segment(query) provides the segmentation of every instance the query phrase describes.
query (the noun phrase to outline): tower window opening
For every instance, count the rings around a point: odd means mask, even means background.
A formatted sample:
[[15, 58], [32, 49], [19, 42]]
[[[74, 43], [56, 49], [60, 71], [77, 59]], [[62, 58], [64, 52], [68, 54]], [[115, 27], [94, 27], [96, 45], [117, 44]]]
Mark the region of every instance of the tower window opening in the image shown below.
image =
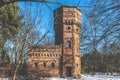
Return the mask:
[[55, 63], [50, 64], [52, 65], [52, 69], [53, 68], [55, 67]]
[[40, 56], [39, 52], [38, 55], [39, 56]]
[[71, 23], [70, 19], [68, 22], [68, 25], [72, 24]]
[[66, 42], [66, 46], [67, 48], [71, 48], [71, 41], [69, 40]]
[[71, 30], [71, 27], [69, 26], [68, 25], [67, 30]]
[[77, 66], [78, 68], [78, 64], [76, 64]]
[[38, 68], [38, 63], [35, 63], [35, 68]]
[[34, 52], [33, 55], [31, 56], [34, 56]]
[[46, 63], [43, 63], [43, 67], [46, 67]]
[[67, 19], [65, 22], [66, 26], [67, 24]]
[[43, 56], [43, 54], [41, 53], [42, 58]]
[[46, 54], [43, 55], [46, 57]]
[[76, 32], [78, 32], [78, 28], [77, 27]]
[[56, 58], [58, 56], [56, 53]]

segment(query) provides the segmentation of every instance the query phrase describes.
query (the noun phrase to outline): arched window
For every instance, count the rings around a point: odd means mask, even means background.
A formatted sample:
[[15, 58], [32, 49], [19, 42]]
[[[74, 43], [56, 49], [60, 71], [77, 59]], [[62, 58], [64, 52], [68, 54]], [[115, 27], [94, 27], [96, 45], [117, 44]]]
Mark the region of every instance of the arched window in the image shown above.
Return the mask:
[[78, 32], [79, 31], [77, 27], [76, 32]]
[[71, 48], [71, 41], [69, 40], [66, 41], [66, 46], [67, 48]]
[[43, 54], [41, 53], [42, 58], [43, 56]]
[[44, 54], [44, 57], [46, 57], [46, 54]]
[[57, 53], [56, 56], [57, 57], [58, 57]]
[[55, 63], [53, 63], [51, 65], [53, 69], [55, 67]]
[[40, 56], [39, 52], [38, 55], [39, 56]]
[[71, 30], [71, 26], [69, 26], [68, 25], [67, 30]]
[[67, 24], [67, 19], [65, 22], [66, 26]]
[[35, 68], [38, 68], [38, 63], [35, 63]]
[[71, 22], [71, 21], [69, 19], [68, 24], [69, 26]]
[[53, 56], [54, 57], [55, 57], [54, 53]]
[[34, 56], [34, 52], [32, 55]]
[[43, 63], [43, 67], [46, 67], [46, 63]]

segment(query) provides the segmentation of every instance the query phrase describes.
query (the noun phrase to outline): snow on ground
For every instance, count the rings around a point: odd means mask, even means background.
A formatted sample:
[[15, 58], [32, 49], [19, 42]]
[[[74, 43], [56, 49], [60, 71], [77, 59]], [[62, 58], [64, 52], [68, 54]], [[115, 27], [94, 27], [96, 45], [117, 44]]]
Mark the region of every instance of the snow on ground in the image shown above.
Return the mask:
[[93, 75], [95, 76], [89, 75], [82, 75], [81, 78], [48, 78], [50, 79], [45, 78], [48, 80], [120, 80], [120, 76], [116, 76], [106, 75]]
[[120, 80], [120, 76], [116, 76], [104, 75], [93, 75], [95, 76], [87, 75], [82, 75], [81, 79], [78, 80]]

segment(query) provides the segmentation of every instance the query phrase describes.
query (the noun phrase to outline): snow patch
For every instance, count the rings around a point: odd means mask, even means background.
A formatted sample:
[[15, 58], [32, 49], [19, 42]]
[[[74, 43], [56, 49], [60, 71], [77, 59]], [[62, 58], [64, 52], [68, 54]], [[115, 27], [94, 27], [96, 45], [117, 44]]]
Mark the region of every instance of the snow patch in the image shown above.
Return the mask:
[[106, 75], [93, 75], [95, 76], [89, 75], [81, 75], [81, 78], [46, 78], [46, 80], [120, 80], [120, 76], [116, 76]]

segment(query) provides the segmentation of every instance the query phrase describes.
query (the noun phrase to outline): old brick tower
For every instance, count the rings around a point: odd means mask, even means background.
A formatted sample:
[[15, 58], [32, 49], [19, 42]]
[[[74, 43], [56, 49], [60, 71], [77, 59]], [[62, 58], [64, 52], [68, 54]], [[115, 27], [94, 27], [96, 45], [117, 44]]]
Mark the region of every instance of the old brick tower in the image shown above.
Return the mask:
[[55, 10], [54, 14], [55, 20], [54, 19], [55, 26], [54, 24], [55, 28], [55, 44], [60, 44], [58, 45], [62, 44], [62, 60], [63, 58], [62, 69], [63, 72], [62, 76], [64, 77], [68, 76], [79, 77], [80, 75], [80, 69], [81, 71], [80, 66], [80, 35], [81, 19], [81, 12], [78, 8], [71, 6], [63, 6]]
[[81, 73], [81, 69], [80, 52], [80, 37], [81, 19], [81, 11], [77, 7], [71, 6], [62, 6], [58, 8], [54, 11], [54, 21], [55, 39], [55, 45], [30, 45], [28, 49], [28, 71], [36, 70], [37, 72], [41, 72], [51, 76], [62, 77], [80, 77]]

